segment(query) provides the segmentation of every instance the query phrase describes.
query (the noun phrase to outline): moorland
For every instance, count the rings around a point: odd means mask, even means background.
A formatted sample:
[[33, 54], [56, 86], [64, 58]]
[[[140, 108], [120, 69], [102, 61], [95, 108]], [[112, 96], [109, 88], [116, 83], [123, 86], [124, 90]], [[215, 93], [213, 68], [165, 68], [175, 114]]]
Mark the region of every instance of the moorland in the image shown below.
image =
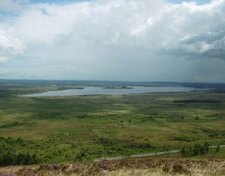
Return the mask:
[[[137, 83], [101, 82], [71, 82], [61, 81], [57, 82], [43, 81], [12, 81], [2, 80], [0, 88], [0, 165], [36, 164], [43, 163], [58, 163], [92, 161], [104, 157], [124, 156], [128, 157], [133, 154], [138, 154], [174, 150], [181, 150], [181, 153], [176, 154], [176, 157], [191, 157], [224, 158], [225, 154], [225, 150], [218, 146], [225, 144], [225, 108], [225, 94], [221, 87], [225, 85], [202, 85], [198, 84], [194, 85], [185, 84], [184, 86], [208, 88], [215, 88], [210, 90], [172, 93], [151, 93], [113, 96], [107, 95], [78, 96], [58, 97], [22, 97], [18, 95], [57, 90], [76, 88], [84, 86], [129, 86]], [[165, 86], [166, 83], [139, 83], [143, 86]], [[217, 146], [214, 150], [208, 146]], [[176, 83], [167, 83], [169, 85]]]

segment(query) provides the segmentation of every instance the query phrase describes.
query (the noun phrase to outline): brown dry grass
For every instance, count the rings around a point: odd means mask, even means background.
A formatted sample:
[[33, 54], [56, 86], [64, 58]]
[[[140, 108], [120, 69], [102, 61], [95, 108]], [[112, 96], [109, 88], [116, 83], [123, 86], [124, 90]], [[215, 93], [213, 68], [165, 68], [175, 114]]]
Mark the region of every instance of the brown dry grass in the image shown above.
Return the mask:
[[6, 167], [0, 168], [0, 176], [68, 176], [84, 176], [88, 175], [105, 176], [173, 176], [177, 175], [182, 176], [225, 176], [225, 160], [208, 160], [210, 159], [202, 160], [174, 159], [136, 159], [134, 160], [110, 161], [104, 161], [96, 162], [89, 164], [64, 164], [58, 165], [52, 164], [48, 164], [37, 166], [22, 166]]

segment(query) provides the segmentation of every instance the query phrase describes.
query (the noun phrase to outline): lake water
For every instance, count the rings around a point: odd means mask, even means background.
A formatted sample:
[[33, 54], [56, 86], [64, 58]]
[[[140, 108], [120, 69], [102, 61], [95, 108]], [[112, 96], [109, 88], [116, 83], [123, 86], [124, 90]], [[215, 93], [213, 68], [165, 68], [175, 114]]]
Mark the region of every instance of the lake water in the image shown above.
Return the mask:
[[163, 92], [189, 92], [193, 90], [200, 90], [198, 89], [186, 87], [148, 87], [136, 86], [132, 86], [131, 89], [105, 89], [101, 87], [86, 87], [83, 89], [71, 89], [67, 90], [51, 91], [46, 92], [42, 93], [37, 93], [33, 94], [23, 95], [23, 97], [45, 97], [64, 96], [72, 96], [91, 95], [118, 95], [137, 94], [144, 93]]

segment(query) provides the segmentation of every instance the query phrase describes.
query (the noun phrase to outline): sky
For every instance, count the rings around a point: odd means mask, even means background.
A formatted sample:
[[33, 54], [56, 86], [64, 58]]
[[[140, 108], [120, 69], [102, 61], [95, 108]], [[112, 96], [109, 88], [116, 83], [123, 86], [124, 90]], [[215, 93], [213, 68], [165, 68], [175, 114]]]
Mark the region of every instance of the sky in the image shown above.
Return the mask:
[[225, 83], [225, 0], [198, 0], [194, 1], [172, 0], [54, 0], [0, 0], [0, 79], [40, 79], [95, 80], [136, 81], [167, 81], [190, 82], [218, 82]]

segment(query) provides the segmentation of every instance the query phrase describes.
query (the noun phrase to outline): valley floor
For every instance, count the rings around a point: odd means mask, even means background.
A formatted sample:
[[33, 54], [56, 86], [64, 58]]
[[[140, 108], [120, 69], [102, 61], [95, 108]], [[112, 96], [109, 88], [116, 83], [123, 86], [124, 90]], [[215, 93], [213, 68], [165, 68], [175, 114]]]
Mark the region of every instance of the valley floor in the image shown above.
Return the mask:
[[[188, 150], [197, 145], [203, 145], [207, 142], [211, 146], [224, 145], [225, 127], [225, 93], [201, 92], [190, 92], [188, 93], [165, 93], [143, 94], [120, 96], [91, 96], [69, 97], [35, 98], [25, 98], [12, 96], [0, 99], [0, 149], [0, 158], [8, 161], [8, 163], [2, 162], [1, 165], [30, 164], [71, 162], [92, 161], [99, 158], [123, 156], [130, 156], [138, 154], [142, 154], [175, 150], [179, 150], [184, 147]], [[225, 149], [218, 152], [213, 151], [209, 157], [220, 158], [224, 158], [225, 154]], [[24, 158], [29, 159], [29, 162], [25, 162]], [[6, 158], [10, 155], [10, 161]]]
[[[19, 83], [0, 83], [0, 166], [10, 166], [1, 168], [0, 172], [7, 174], [2, 176], [17, 176], [71, 175], [150, 175], [172, 175], [176, 174], [185, 175], [225, 175], [224, 168], [225, 148], [223, 147], [225, 143], [225, 92], [213, 90], [203, 91], [134, 94], [126, 95], [103, 95], [81, 96], [55, 97], [21, 97], [20, 95], [56, 90], [77, 88], [84, 84], [53, 85], [38, 83], [34, 84], [23, 82]], [[128, 158], [138, 155], [139, 158], [147, 157], [153, 159], [134, 159], [119, 161], [95, 161], [101, 158], [114, 158], [120, 156]], [[66, 165], [60, 163], [86, 163], [88, 162], [93, 164], [76, 164]], [[163, 155], [169, 151], [177, 151], [171, 155]], [[13, 167], [16, 165], [34, 165], [26, 167]], [[59, 165], [43, 165], [43, 163], [56, 163]], [[155, 152], [162, 155], [154, 156]], [[158, 158], [171, 158], [166, 160]]]

